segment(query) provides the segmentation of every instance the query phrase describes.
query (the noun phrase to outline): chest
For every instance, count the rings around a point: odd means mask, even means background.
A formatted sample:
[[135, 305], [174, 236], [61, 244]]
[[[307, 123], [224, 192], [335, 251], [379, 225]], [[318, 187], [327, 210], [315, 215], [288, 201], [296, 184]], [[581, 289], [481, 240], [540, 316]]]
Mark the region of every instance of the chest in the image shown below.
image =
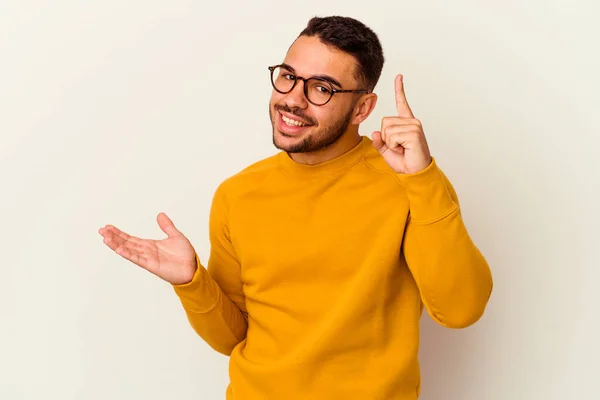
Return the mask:
[[373, 252], [399, 252], [409, 204], [397, 185], [392, 182], [373, 179], [351, 180], [338, 177], [326, 180], [298, 182], [276, 186], [267, 186], [249, 194], [237, 202], [231, 214], [232, 241], [242, 268], [242, 279], [245, 285], [272, 285], [289, 280], [299, 283], [317, 280], [329, 282], [350, 279], [364, 267], [364, 261], [373, 258]]

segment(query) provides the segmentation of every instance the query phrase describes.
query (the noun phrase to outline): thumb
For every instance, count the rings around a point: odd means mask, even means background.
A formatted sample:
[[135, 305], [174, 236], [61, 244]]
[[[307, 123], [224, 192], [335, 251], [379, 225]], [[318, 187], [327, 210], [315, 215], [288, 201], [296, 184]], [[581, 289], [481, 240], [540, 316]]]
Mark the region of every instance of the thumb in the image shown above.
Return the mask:
[[161, 229], [165, 233], [170, 237], [173, 237], [178, 235], [181, 234], [175, 227], [173, 223], [169, 217], [164, 213], [160, 212], [157, 217], [157, 221]]
[[380, 131], [375, 131], [372, 133], [373, 147], [381, 152], [384, 150], [385, 143], [382, 139]]

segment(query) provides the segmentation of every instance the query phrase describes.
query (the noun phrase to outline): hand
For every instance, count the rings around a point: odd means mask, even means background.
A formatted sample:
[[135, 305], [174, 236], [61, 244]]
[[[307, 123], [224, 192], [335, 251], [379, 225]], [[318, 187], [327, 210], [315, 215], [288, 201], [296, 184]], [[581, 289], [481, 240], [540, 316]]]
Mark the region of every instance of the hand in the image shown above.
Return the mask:
[[427, 142], [422, 127], [421, 122], [415, 118], [407, 102], [403, 85], [403, 77], [399, 74], [395, 80], [395, 89], [398, 117], [386, 117], [382, 119], [381, 131], [375, 131], [372, 136], [373, 140], [373, 145], [381, 154], [390, 167], [397, 173], [402, 174], [410, 174], [418, 172], [426, 168], [432, 161]]
[[136, 264], [168, 282], [175, 285], [191, 282], [197, 268], [195, 250], [187, 238], [175, 228], [173, 223], [166, 214], [160, 213], [157, 217], [157, 221], [161, 229], [167, 234], [168, 238], [161, 240], [143, 239], [131, 236], [111, 225], [99, 229], [99, 233], [104, 237], [104, 243], [122, 257]]

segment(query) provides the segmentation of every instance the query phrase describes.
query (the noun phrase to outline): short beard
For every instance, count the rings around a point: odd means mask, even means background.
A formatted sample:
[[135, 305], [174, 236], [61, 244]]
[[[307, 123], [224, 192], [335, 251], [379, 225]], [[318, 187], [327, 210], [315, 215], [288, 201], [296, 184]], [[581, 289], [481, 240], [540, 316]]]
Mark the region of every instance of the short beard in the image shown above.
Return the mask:
[[[324, 132], [317, 132], [303, 139], [300, 143], [284, 148], [277, 145], [275, 138], [275, 132], [276, 128], [271, 109], [269, 105], [269, 114], [271, 121], [273, 132], [272, 138], [273, 144], [277, 149], [282, 150], [288, 153], [311, 153], [325, 150], [339, 140], [347, 130], [351, 120], [352, 109], [342, 118], [334, 122], [334, 124]], [[278, 132], [283, 136], [287, 136], [284, 132]]]

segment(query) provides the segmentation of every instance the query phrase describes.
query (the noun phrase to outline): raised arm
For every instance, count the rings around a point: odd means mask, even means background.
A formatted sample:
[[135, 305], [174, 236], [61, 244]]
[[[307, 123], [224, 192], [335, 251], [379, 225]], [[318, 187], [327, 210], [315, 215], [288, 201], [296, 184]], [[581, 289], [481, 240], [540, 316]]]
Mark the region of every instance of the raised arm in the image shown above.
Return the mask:
[[492, 276], [487, 262], [471, 239], [462, 219], [457, 196], [450, 182], [438, 167], [430, 153], [421, 122], [415, 118], [406, 98], [402, 74], [395, 79], [395, 94], [398, 116], [383, 118], [381, 130], [373, 133], [373, 145], [380, 153], [405, 188], [410, 204], [410, 215], [405, 232], [402, 249], [404, 256], [420, 290], [422, 300], [432, 318], [444, 326], [456, 328], [465, 327], [477, 321], [483, 313], [492, 290]]
[[410, 202], [410, 215], [405, 234], [402, 250], [410, 270], [418, 285], [423, 303], [431, 317], [441, 325], [452, 328], [464, 328], [476, 322], [483, 314], [493, 287], [491, 271], [486, 260], [472, 240], [463, 221], [456, 192], [449, 181], [433, 160], [431, 165], [419, 173], [401, 177]]

